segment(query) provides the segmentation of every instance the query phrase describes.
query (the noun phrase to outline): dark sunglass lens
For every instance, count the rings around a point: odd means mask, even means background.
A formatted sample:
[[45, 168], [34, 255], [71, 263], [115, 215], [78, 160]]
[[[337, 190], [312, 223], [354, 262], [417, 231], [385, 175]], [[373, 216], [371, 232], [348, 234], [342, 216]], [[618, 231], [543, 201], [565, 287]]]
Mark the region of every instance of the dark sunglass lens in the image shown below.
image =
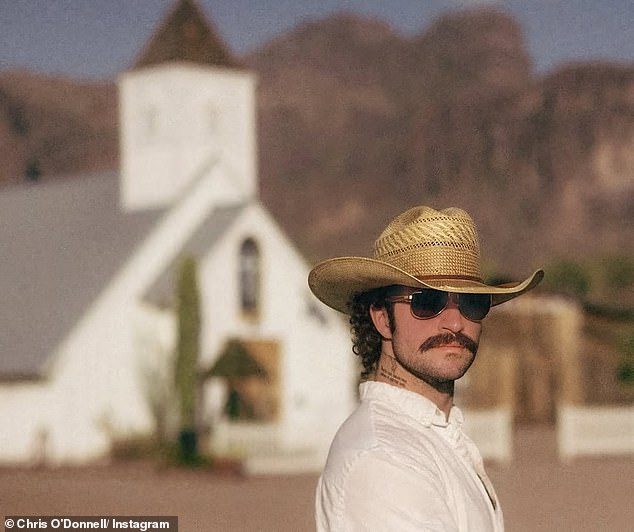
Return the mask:
[[446, 292], [435, 290], [423, 290], [412, 294], [411, 307], [412, 312], [416, 317], [423, 318], [430, 318], [437, 315], [444, 309], [447, 304], [448, 298], [448, 293]]
[[486, 316], [490, 309], [491, 303], [491, 296], [487, 294], [460, 294], [459, 299], [459, 306], [461, 311], [465, 317], [471, 320], [477, 321], [481, 320]]

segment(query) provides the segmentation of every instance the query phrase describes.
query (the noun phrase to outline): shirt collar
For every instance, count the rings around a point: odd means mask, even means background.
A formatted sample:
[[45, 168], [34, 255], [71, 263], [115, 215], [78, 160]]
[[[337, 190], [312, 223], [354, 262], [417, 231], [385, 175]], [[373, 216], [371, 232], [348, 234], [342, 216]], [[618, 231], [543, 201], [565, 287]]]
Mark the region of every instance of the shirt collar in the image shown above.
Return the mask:
[[446, 427], [450, 425], [456, 425], [461, 426], [463, 422], [463, 418], [462, 413], [458, 407], [452, 406], [448, 421], [443, 412], [429, 399], [417, 393], [385, 383], [372, 381], [367, 381], [360, 384], [360, 395], [362, 400], [371, 400], [377, 398], [390, 403], [397, 409], [426, 426], [433, 426]]

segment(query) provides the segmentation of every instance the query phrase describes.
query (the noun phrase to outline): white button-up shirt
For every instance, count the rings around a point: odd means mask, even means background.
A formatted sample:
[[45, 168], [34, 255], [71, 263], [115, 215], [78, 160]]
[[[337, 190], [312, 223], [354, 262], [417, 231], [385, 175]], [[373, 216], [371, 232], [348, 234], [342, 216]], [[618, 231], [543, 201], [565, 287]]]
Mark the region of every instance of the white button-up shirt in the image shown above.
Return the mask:
[[473, 443], [462, 431], [462, 415], [457, 407], [453, 407], [448, 420], [435, 404], [419, 394], [384, 383], [366, 382], [360, 385], [361, 404], [340, 428], [332, 444], [326, 466], [319, 480], [316, 496], [316, 523], [318, 532], [353, 532], [357, 531], [386, 532], [500, 532], [504, 531], [502, 514], [492, 486], [484, 471], [480, 454]]

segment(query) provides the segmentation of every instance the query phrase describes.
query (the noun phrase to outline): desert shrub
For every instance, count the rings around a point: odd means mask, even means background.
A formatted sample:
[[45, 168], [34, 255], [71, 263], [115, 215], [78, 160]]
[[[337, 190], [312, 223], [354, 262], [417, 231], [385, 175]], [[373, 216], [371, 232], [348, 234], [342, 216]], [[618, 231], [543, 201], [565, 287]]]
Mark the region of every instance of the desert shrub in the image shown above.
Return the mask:
[[546, 268], [547, 274], [544, 279], [544, 287], [551, 292], [564, 295], [582, 301], [586, 299], [591, 287], [591, 276], [586, 267], [579, 263], [571, 259], [559, 259]]
[[619, 381], [628, 384], [634, 385], [634, 329], [631, 329], [622, 335], [619, 342], [620, 360], [617, 369], [617, 377]]
[[606, 287], [611, 290], [618, 291], [634, 287], [634, 259], [624, 255], [613, 255], [615, 256], [606, 257], [603, 262], [604, 275]]

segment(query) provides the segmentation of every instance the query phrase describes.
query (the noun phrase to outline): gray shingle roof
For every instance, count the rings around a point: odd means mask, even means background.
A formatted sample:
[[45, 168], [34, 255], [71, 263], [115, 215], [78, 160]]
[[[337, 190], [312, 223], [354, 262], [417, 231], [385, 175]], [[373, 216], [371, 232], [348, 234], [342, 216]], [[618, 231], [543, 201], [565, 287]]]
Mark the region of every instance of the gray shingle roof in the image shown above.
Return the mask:
[[45, 182], [0, 188], [0, 357], [0, 379], [8, 380], [41, 377], [49, 357], [89, 305], [98, 295], [158, 220], [162, 211], [155, 210], [136, 213], [123, 213], [118, 206], [118, 174], [112, 171]]
[[244, 203], [216, 208], [206, 218], [183, 246], [178, 257], [161, 273], [147, 291], [145, 300], [154, 305], [165, 308], [175, 306], [174, 295], [175, 297], [176, 277], [178, 272], [179, 260], [190, 255], [200, 260], [208, 250], [212, 249], [220, 236], [226, 232], [231, 225], [248, 205]]

